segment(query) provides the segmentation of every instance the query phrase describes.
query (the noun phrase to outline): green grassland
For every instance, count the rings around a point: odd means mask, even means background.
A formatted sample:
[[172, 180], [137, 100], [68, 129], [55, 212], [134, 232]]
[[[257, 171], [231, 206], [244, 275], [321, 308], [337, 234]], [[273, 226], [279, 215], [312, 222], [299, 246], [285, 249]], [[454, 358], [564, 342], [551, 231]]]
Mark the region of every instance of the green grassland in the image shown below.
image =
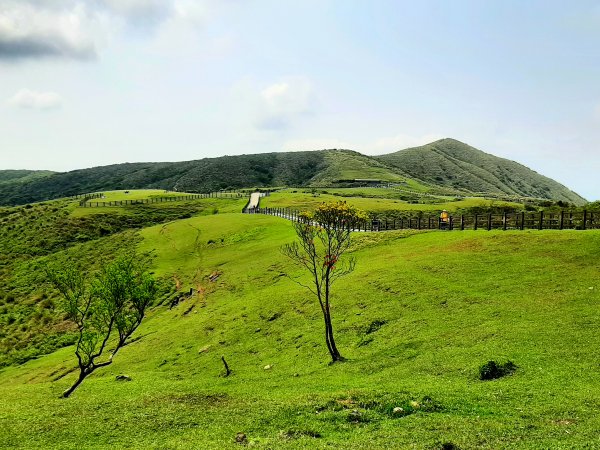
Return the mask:
[[[169, 220], [134, 230], [129, 228], [80, 243], [69, 243], [69, 251], [87, 255], [88, 246], [106, 245], [106, 256], [110, 256], [121, 239], [153, 254], [153, 272], [170, 286], [133, 337], [134, 341], [120, 352], [112, 366], [94, 372], [68, 400], [57, 398], [75, 378], [73, 348], [67, 347], [25, 363], [0, 368], [0, 442], [7, 448], [239, 448], [235, 434], [243, 431], [254, 448], [402, 448], [437, 449], [450, 442], [462, 448], [595, 448], [599, 446], [600, 408], [599, 348], [596, 343], [600, 327], [598, 268], [600, 231], [501, 231], [356, 233], [352, 250], [358, 261], [357, 270], [334, 287], [333, 318], [340, 350], [349, 361], [329, 366], [319, 307], [309, 294], [285, 275], [302, 276], [302, 272], [280, 253], [279, 247], [295, 238], [291, 224], [280, 217], [241, 215], [233, 212], [194, 211], [192, 217]], [[479, 381], [477, 367], [490, 360], [513, 361], [518, 367], [513, 375], [493, 381]], [[168, 308], [174, 284], [183, 292], [194, 286], [203, 292]], [[225, 379], [220, 357], [224, 355], [234, 373]], [[287, 194], [273, 194], [265, 202], [297, 198]], [[306, 195], [290, 206], [310, 206]], [[114, 381], [121, 373], [132, 377], [130, 382]], [[392, 199], [368, 199], [370, 205]], [[393, 414], [393, 407], [403, 407], [402, 414]], [[23, 222], [9, 222], [23, 228]]]
[[[517, 203], [479, 198], [467, 198], [456, 200], [450, 197], [440, 197], [421, 199], [424, 203], [411, 203], [398, 199], [403, 195], [392, 189], [370, 188], [352, 188], [348, 189], [336, 189], [318, 190], [314, 192], [309, 191], [285, 190], [271, 193], [270, 196], [261, 199], [260, 206], [273, 208], [282, 207], [304, 210], [314, 209], [319, 203], [343, 200], [356, 207], [374, 214], [391, 211], [405, 211], [409, 212], [422, 211], [438, 211], [444, 209], [451, 211], [478, 207], [511, 208], [521, 209], [523, 206]], [[365, 197], [357, 195], [377, 195], [377, 197]]]
[[103, 192], [103, 198], [90, 200], [87, 202], [93, 202], [102, 201], [106, 202], [113, 201], [134, 200], [138, 200], [154, 198], [158, 198], [175, 197], [185, 195], [192, 195], [192, 194], [169, 191], [157, 189], [142, 189], [138, 190], [122, 190]]

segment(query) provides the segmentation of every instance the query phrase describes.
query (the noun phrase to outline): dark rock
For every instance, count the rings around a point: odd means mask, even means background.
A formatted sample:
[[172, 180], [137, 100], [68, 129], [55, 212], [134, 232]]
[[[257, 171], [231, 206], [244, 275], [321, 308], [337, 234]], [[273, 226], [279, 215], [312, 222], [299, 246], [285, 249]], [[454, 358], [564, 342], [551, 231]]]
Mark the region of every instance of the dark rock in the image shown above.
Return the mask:
[[237, 433], [235, 438], [235, 442], [239, 444], [246, 444], [249, 442], [245, 433], [240, 432], [238, 433]]

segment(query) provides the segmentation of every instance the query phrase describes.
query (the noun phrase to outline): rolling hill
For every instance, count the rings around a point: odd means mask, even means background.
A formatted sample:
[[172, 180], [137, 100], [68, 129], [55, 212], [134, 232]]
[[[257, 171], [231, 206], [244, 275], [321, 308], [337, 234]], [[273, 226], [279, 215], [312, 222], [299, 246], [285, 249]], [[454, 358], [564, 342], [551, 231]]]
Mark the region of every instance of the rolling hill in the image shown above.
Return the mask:
[[[307, 281], [305, 273], [282, 254], [279, 247], [294, 240], [294, 230], [287, 220], [271, 216], [239, 214], [244, 199], [202, 199], [192, 217], [179, 220], [169, 204], [87, 209], [70, 200], [6, 209], [0, 242], [0, 339], [6, 344], [0, 355], [10, 357], [4, 349], [32, 345], [0, 369], [0, 448], [119, 448], [294, 449], [485, 448], [489, 449], [592, 448], [598, 442], [600, 382], [597, 373], [600, 351], [595, 344], [599, 330], [597, 270], [600, 242], [599, 231], [500, 231], [355, 233], [350, 253], [357, 259], [356, 270], [333, 288], [333, 322], [344, 363], [330, 365], [323, 339], [319, 304], [293, 280]], [[76, 379], [72, 328], [63, 323], [59, 294], [43, 282], [43, 263], [73, 258], [91, 273], [123, 251], [132, 248], [154, 254], [151, 268], [163, 288], [147, 317], [112, 365], [97, 371], [67, 400], [58, 397]], [[512, 375], [484, 382], [478, 375], [480, 366], [489, 361], [512, 361], [517, 367]], [[199, 292], [172, 307], [171, 300], [192, 288]], [[141, 216], [159, 208], [167, 221]], [[233, 372], [225, 377], [221, 357], [225, 357]], [[133, 218], [143, 229], [130, 230]]]
[[349, 150], [323, 150], [318, 151], [271, 153], [219, 157], [184, 162], [164, 163], [130, 163], [105, 166], [60, 173], [25, 183], [0, 184], [0, 204], [15, 205], [104, 190], [154, 188], [193, 192], [208, 192], [222, 190], [258, 187], [330, 185], [339, 179], [348, 178], [373, 178], [388, 181], [403, 181], [406, 177], [397, 169], [390, 168], [374, 159]]
[[16, 205], [103, 190], [156, 188], [192, 192], [206, 192], [245, 188], [294, 186], [332, 187], [354, 180], [377, 180], [404, 185], [412, 190], [431, 191], [447, 194], [486, 194], [531, 197], [568, 202], [578, 205], [585, 204], [586, 200], [554, 180], [543, 176], [520, 164], [488, 154], [453, 139], [444, 139], [427, 145], [373, 158], [350, 150], [330, 150], [270, 153], [209, 158], [183, 162], [154, 162], [117, 164], [62, 173], [15, 171], [0, 171], [0, 205]]
[[579, 205], [587, 203], [585, 199], [559, 183], [532, 170], [518, 163], [489, 154], [454, 139], [443, 139], [423, 146], [407, 149], [377, 157], [377, 160], [401, 170], [410, 176], [432, 184], [444, 186], [476, 193], [499, 193], [511, 195], [559, 200]]

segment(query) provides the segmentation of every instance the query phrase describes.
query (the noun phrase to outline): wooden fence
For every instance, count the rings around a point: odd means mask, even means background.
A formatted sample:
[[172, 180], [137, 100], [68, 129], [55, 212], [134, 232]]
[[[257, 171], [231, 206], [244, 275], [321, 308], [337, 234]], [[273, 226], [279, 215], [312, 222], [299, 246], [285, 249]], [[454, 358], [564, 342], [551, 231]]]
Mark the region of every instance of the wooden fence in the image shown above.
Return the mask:
[[[178, 196], [153, 197], [145, 199], [119, 200], [90, 202], [89, 199], [85, 199], [80, 202], [80, 206], [85, 207], [99, 207], [122, 206], [145, 204], [161, 203], [181, 201], [210, 198], [241, 198], [246, 196], [246, 194], [234, 191], [221, 191], [204, 194], [194, 194]], [[95, 198], [101, 198], [103, 194], [98, 197], [92, 197]]]
[[[444, 221], [438, 216], [405, 217], [393, 219], [376, 218], [359, 222], [350, 226], [355, 231], [378, 231], [412, 229], [419, 230], [429, 230], [433, 229], [442, 230], [519, 230], [534, 229], [541, 230], [550, 229], [559, 230], [574, 229], [579, 230], [600, 229], [600, 212], [590, 212], [585, 211], [535, 212], [530, 212], [495, 214], [480, 214], [453, 216], [449, 216], [448, 220]], [[299, 222], [300, 211], [287, 208], [260, 208], [246, 209], [242, 212], [249, 214], [264, 214], [276, 216]]]

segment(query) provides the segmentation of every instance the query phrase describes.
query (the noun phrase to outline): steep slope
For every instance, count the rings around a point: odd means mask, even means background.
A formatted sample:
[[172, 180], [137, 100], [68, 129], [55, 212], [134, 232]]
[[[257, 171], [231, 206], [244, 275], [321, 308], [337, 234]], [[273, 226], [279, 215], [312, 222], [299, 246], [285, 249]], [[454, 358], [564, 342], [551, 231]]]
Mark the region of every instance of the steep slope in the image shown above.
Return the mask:
[[501, 193], [506, 194], [566, 201], [579, 205], [585, 204], [586, 200], [561, 184], [518, 163], [491, 155], [454, 139], [443, 139], [423, 146], [406, 149], [390, 154], [377, 157], [378, 160], [395, 167], [415, 178], [431, 183], [474, 192]]

